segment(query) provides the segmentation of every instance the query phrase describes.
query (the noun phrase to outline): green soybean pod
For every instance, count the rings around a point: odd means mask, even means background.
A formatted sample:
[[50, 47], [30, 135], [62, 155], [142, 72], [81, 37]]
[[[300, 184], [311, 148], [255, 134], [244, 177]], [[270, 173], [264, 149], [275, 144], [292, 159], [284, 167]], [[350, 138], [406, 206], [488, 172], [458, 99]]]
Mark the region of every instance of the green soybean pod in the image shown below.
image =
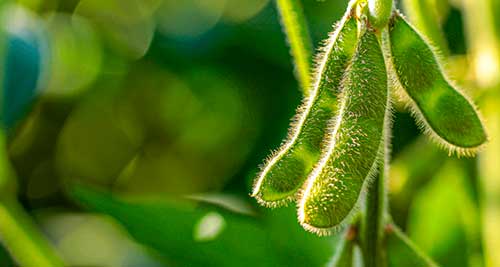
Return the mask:
[[393, 19], [390, 26], [390, 36], [393, 65], [397, 78], [410, 100], [410, 107], [422, 128], [434, 140], [451, 152], [456, 152], [460, 155], [472, 155], [482, 145], [487, 141], [487, 136], [477, 110], [468, 98], [451, 85], [445, 76], [432, 49], [404, 18], [397, 14]]
[[273, 207], [286, 203], [293, 199], [310, 171], [319, 158], [323, 140], [328, 126], [328, 121], [337, 113], [337, 97], [342, 77], [355, 48], [357, 35], [357, 25], [355, 20], [348, 11], [331, 36], [323, 53], [320, 58], [314, 87], [310, 95], [299, 110], [298, 116], [291, 128], [288, 139], [281, 147], [267, 162], [256, 180], [252, 195], [263, 205]]
[[387, 259], [388, 267], [399, 267], [403, 266], [408, 267], [437, 267], [437, 265], [429, 258], [424, 254], [410, 241], [408, 237], [401, 232], [396, 226], [390, 225], [386, 231], [387, 233], [385, 242], [387, 247]]
[[377, 160], [381, 151], [386, 112], [389, 112], [388, 105], [388, 87], [385, 63], [382, 51], [376, 36], [372, 29], [362, 29], [356, 50], [342, 83], [342, 92], [339, 100], [340, 104], [339, 111], [332, 127], [327, 146], [322, 155], [321, 159], [309, 176], [301, 196], [298, 209], [299, 222], [307, 230], [321, 235], [328, 234], [348, 218], [355, 207], [365, 180], [376, 172], [377, 166]]

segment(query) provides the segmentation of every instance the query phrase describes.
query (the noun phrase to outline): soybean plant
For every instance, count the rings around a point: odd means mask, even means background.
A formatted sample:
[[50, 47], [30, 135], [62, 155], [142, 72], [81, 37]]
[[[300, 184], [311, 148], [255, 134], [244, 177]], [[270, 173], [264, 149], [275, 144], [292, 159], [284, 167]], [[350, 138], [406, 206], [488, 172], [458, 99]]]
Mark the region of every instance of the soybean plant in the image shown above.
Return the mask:
[[[356, 245], [361, 246], [365, 266], [436, 266], [433, 262], [420, 252], [391, 221], [386, 205], [387, 191], [385, 187], [388, 178], [392, 111], [391, 104], [392, 88], [402, 94], [426, 135], [446, 149], [459, 155], [471, 156], [486, 143], [487, 137], [479, 113], [467, 96], [453, 85], [443, 72], [441, 64], [432, 47], [404, 18], [401, 13], [393, 8], [392, 0], [351, 0], [345, 14], [329, 38], [325, 49], [318, 56], [319, 62], [312, 79], [314, 83], [298, 113], [286, 141], [267, 161], [256, 179], [253, 195], [262, 205], [273, 207], [295, 200], [298, 205], [298, 222], [307, 230], [320, 235], [333, 233], [347, 225], [349, 230], [332, 262], [331, 266], [352, 266], [353, 250]], [[293, 18], [304, 18], [298, 4], [284, 5], [284, 0], [277, 7], [294, 6], [294, 10], [280, 13], [287, 15], [285, 27], [293, 25]], [[296, 35], [289, 37], [292, 51], [305, 46]], [[303, 57], [297, 58], [297, 53], [293, 53], [299, 69], [303, 69]], [[295, 32], [308, 32], [285, 30], [289, 35]], [[297, 12], [294, 17], [289, 12]], [[294, 26], [303, 24], [302, 20]]]

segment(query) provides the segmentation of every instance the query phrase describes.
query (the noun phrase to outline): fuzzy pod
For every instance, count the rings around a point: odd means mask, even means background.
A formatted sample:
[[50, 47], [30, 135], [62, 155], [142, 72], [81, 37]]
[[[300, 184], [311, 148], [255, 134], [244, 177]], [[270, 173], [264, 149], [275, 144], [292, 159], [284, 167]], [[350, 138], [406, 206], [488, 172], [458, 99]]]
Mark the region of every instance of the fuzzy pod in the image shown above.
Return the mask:
[[373, 30], [362, 27], [356, 50], [342, 83], [342, 93], [339, 99], [339, 110], [336, 118], [332, 126], [327, 146], [322, 155], [321, 159], [309, 176], [301, 196], [298, 209], [299, 221], [305, 229], [320, 235], [328, 234], [348, 218], [355, 207], [365, 181], [376, 172], [383, 136], [385, 116], [388, 111], [388, 91], [386, 69], [383, 54], [379, 43]]
[[388, 267], [399, 267], [403, 266], [408, 267], [437, 267], [437, 264], [435, 263], [418, 249], [409, 239], [406, 235], [404, 235], [395, 225], [390, 225], [387, 230], [386, 240], [387, 258]]
[[450, 83], [445, 76], [433, 50], [417, 31], [397, 13], [392, 20], [389, 31], [393, 64], [396, 76], [410, 100], [410, 107], [424, 130], [432, 138], [451, 152], [456, 152], [460, 155], [471, 155], [482, 145], [487, 141], [487, 136], [478, 112], [470, 100]]
[[272, 207], [280, 205], [292, 200], [315, 164], [319, 159], [329, 120], [334, 117], [338, 109], [337, 104], [337, 98], [341, 81], [348, 63], [354, 52], [357, 35], [357, 25], [355, 19], [348, 12], [331, 36], [319, 62], [315, 83], [310, 95], [299, 109], [296, 119], [290, 130], [288, 138], [278, 151], [268, 160], [258, 177], [254, 186], [253, 195], [261, 204]]

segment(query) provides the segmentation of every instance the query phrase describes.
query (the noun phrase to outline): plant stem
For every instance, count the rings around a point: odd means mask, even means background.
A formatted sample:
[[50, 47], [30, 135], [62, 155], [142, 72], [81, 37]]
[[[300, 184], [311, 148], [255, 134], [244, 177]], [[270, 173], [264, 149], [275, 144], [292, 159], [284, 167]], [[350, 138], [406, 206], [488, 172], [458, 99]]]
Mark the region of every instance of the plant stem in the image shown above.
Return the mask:
[[[386, 162], [380, 164], [379, 169], [379, 173], [368, 188], [365, 201], [365, 207], [363, 220], [361, 225], [362, 229], [361, 237], [363, 254], [365, 267], [378, 267], [385, 266], [382, 252], [383, 244], [382, 245], [387, 206], [387, 192], [386, 188], [387, 168]], [[388, 158], [388, 151], [384, 148], [384, 158]]]
[[55, 267], [64, 266], [62, 261], [59, 258], [51, 246], [37, 228], [29, 216], [23, 209], [16, 199], [15, 193], [17, 186], [13, 175], [10, 169], [10, 165], [6, 154], [5, 139], [4, 133], [0, 129], [0, 240], [20, 266], [29, 267]]
[[295, 68], [295, 74], [299, 82], [301, 90], [302, 90], [304, 95], [308, 96], [311, 86], [311, 77], [310, 73], [311, 69], [312, 49], [312, 43], [302, 7], [299, 1], [301, 0], [276, 0], [278, 10], [280, 14], [282, 26], [287, 38], [290, 48]]
[[14, 258], [20, 266], [31, 267], [53, 267], [64, 266], [62, 262], [55, 253], [50, 245], [38, 231], [28, 215], [24, 211], [15, 199], [3, 199], [0, 203], [0, 236], [1, 240]]

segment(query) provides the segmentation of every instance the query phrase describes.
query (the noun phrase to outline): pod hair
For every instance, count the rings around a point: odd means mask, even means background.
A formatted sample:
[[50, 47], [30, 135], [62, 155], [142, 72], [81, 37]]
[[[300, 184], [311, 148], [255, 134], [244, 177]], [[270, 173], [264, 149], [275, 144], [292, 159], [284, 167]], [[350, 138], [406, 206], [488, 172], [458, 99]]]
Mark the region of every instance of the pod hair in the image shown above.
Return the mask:
[[299, 201], [298, 214], [300, 224], [307, 230], [320, 235], [324, 235], [333, 232], [351, 216], [356, 207], [366, 181], [376, 173], [382, 146], [383, 135], [388, 109], [388, 88], [386, 67], [381, 47], [373, 29], [367, 27], [362, 20], [360, 35], [354, 55], [342, 81], [342, 89], [338, 114], [332, 122], [331, 135], [327, 138], [328, 142], [319, 162], [309, 176]]
[[399, 13], [395, 13], [390, 23], [389, 32], [391, 47], [392, 68], [398, 83], [402, 89], [401, 93], [407, 101], [409, 109], [416, 119], [417, 123], [424, 133], [440, 146], [448, 150], [450, 154], [455, 153], [460, 156], [473, 156], [488, 140], [480, 115], [472, 101], [462, 92], [454, 86], [444, 74], [438, 57], [430, 45]]
[[295, 122], [292, 126], [287, 139], [278, 150], [267, 161], [255, 182], [252, 195], [264, 206], [275, 207], [285, 204], [294, 199], [305, 179], [319, 158], [330, 120], [337, 113], [337, 96], [340, 90], [340, 84], [344, 73], [355, 48], [357, 33], [356, 21], [351, 15], [350, 8], [330, 38], [317, 68], [314, 87], [310, 95], [299, 109]]

